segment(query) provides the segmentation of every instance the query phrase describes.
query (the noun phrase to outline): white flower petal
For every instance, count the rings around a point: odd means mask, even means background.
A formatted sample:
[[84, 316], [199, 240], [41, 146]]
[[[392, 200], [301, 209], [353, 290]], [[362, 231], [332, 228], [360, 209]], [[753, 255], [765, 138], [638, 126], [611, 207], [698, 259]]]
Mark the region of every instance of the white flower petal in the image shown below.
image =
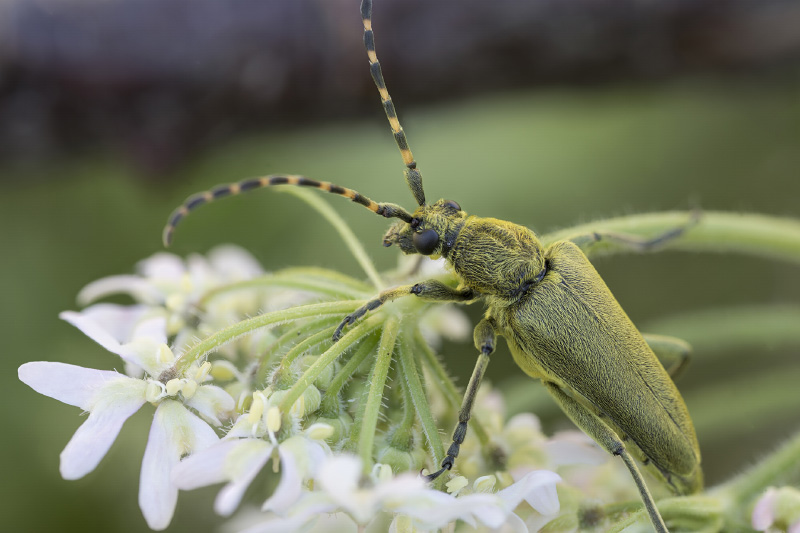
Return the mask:
[[59, 316], [82, 331], [86, 335], [109, 351], [122, 357], [125, 361], [142, 367], [153, 375], [158, 375], [162, 369], [154, 364], [158, 347], [166, 341], [166, 319], [162, 316], [144, 317], [152, 311], [147, 306], [123, 306], [111, 304], [96, 304], [79, 313], [71, 311], [62, 312]]
[[238, 443], [237, 448], [227, 455], [224, 467], [230, 483], [223, 487], [217, 496], [214, 507], [216, 512], [222, 516], [228, 516], [234, 512], [240, 503], [245, 492], [255, 477], [262, 469], [272, 453], [273, 446], [265, 441], [254, 439], [244, 439]]
[[207, 255], [210, 262], [214, 270], [224, 279], [228, 281], [235, 281], [251, 279], [264, 273], [263, 267], [258, 262], [249, 252], [242, 248], [234, 245], [221, 245], [212, 249]]
[[139, 505], [150, 528], [156, 530], [162, 530], [168, 526], [172, 518], [177, 500], [178, 490], [170, 481], [171, 469], [179, 463], [182, 455], [206, 448], [219, 440], [211, 427], [190, 412], [180, 403], [168, 400], [161, 403], [156, 410], [143, 460], [140, 478], [139, 497]]
[[524, 521], [517, 515], [513, 513], [507, 516], [506, 520], [502, 526], [493, 533], [529, 533], [529, 529]]
[[559, 503], [555, 485], [562, 478], [553, 472], [541, 470], [528, 473], [515, 483], [497, 493], [508, 506], [509, 512], [517, 507], [523, 499], [527, 502], [537, 511], [542, 514], [553, 514], [559, 511]]
[[272, 495], [262, 506], [262, 510], [267, 511], [272, 511], [278, 514], [282, 515], [288, 511], [290, 506], [301, 496], [302, 480], [299, 473], [297, 462], [293, 454], [286, 451], [279, 447], [281, 477], [278, 485]]
[[78, 479], [93, 471], [115, 440], [124, 422], [144, 404], [144, 382], [123, 377], [123, 379], [108, 383], [103, 388], [102, 396], [98, 398], [88, 418], [78, 429], [60, 455], [60, 471], [63, 479]]
[[81, 330], [85, 334], [106, 349], [115, 353], [121, 343], [128, 342], [132, 336], [133, 329], [149, 310], [148, 306], [140, 305], [126, 306], [114, 304], [102, 303], [88, 307], [80, 312], [66, 311], [60, 313], [59, 317]]
[[28, 362], [18, 368], [18, 378], [39, 393], [50, 397], [67, 404], [79, 407], [86, 411], [90, 411], [97, 391], [110, 382], [129, 379], [116, 372], [85, 368], [79, 366], [55, 362], [40, 362]]
[[175, 281], [179, 281], [185, 272], [185, 267], [183, 261], [179, 256], [165, 252], [159, 252], [144, 260], [140, 261], [137, 265], [137, 269], [145, 278]]
[[203, 418], [217, 426], [222, 424], [221, 418], [225, 418], [235, 409], [235, 401], [226, 391], [219, 387], [211, 385], [205, 385], [198, 387], [194, 395], [184, 403], [197, 411]]
[[777, 502], [777, 491], [774, 487], [769, 487], [757, 502], [753, 510], [751, 518], [751, 526], [757, 531], [765, 531], [772, 525], [775, 520], [775, 516], [774, 507]]
[[361, 461], [356, 457], [349, 455], [341, 455], [333, 457], [328, 461], [323, 464], [318, 475], [317, 480], [322, 488], [333, 496], [341, 495], [345, 497], [356, 490], [361, 473]]
[[103, 278], [90, 283], [83, 288], [79, 293], [77, 297], [77, 301], [84, 306], [107, 296], [117, 294], [129, 294], [136, 300], [148, 304], [157, 304], [162, 303], [164, 298], [162, 293], [146, 280], [138, 276], [132, 275], [117, 275]]
[[223, 440], [205, 449], [199, 451], [185, 458], [173, 468], [171, 475], [172, 482], [181, 490], [191, 490], [227, 481], [231, 478], [226, 471], [225, 466], [229, 454], [241, 443], [237, 440]]

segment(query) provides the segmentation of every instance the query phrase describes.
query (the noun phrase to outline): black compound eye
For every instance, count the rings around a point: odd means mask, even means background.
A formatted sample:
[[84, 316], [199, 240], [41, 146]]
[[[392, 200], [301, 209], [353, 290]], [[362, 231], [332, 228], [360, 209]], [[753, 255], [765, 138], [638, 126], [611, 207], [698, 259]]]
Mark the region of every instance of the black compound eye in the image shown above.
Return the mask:
[[452, 200], [447, 200], [442, 204], [446, 207], [449, 207], [454, 209], [458, 211], [462, 211], [460, 205], [456, 202]]
[[414, 246], [421, 255], [431, 255], [435, 250], [439, 242], [439, 235], [434, 229], [427, 229], [418, 233], [414, 233], [412, 238]]

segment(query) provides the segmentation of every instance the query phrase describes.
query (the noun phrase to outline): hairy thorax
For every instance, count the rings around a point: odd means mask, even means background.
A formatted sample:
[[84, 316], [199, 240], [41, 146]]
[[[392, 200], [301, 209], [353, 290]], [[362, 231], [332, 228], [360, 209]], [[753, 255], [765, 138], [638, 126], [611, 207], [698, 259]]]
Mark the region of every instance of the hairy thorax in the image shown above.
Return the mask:
[[544, 259], [542, 247], [534, 233], [526, 227], [493, 218], [482, 218], [470, 216], [466, 219], [447, 258], [454, 267], [456, 273], [467, 286], [485, 295], [505, 300], [516, 300], [524, 293], [525, 287], [541, 273], [544, 268]]

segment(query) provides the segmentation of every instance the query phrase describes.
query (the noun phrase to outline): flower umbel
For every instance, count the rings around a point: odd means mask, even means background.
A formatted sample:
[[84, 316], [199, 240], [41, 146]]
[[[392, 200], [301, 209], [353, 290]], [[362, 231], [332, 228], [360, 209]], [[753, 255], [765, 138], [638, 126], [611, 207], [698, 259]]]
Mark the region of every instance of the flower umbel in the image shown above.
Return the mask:
[[[247, 252], [231, 247], [185, 260], [163, 253], [140, 263], [138, 275], [108, 277], [84, 288], [80, 299], [87, 302], [121, 292], [134, 298], [133, 305], [94, 303], [80, 312], [66, 311], [60, 316], [123, 361], [124, 372], [84, 368], [60, 362], [28, 362], [19, 368], [19, 378], [35, 390], [89, 413], [61, 454], [61, 476], [78, 480], [95, 469], [116, 439], [125, 421], [149, 402], [155, 409], [141, 468], [139, 502], [145, 520], [153, 530], [168, 527], [181, 491], [221, 483], [213, 509], [225, 518], [256, 501], [259, 512], [244, 511], [236, 527], [249, 532], [353, 530], [428, 531], [485, 528], [509, 531], [572, 531], [604, 528], [614, 532], [648, 521], [623, 465], [578, 431], [545, 436], [537, 418], [529, 413], [507, 418], [502, 396], [485, 382], [478, 394], [468, 431], [453, 471], [426, 485], [419, 469], [435, 470], [445, 455], [440, 431], [454, 426], [462, 396], [431, 347], [443, 337], [453, 340], [469, 334], [464, 316], [457, 307], [442, 308], [412, 297], [388, 302], [348, 327], [336, 343], [331, 336], [344, 317], [359, 308], [385, 284], [371, 265], [365, 266], [372, 284], [321, 268], [293, 268], [266, 274]], [[751, 471], [707, 493], [659, 500], [660, 510], [672, 531], [719, 531], [748, 521], [758, 530], [798, 530], [797, 489], [782, 485], [799, 477], [800, 434]], [[395, 286], [432, 278], [454, 287], [457, 282], [439, 263], [425, 259], [422, 265], [404, 262], [396, 271], [382, 274]], [[765, 480], [777, 479], [781, 488], [767, 490]], [[355, 254], [364, 265], [363, 249]], [[349, 246], [360, 246], [350, 235]]]

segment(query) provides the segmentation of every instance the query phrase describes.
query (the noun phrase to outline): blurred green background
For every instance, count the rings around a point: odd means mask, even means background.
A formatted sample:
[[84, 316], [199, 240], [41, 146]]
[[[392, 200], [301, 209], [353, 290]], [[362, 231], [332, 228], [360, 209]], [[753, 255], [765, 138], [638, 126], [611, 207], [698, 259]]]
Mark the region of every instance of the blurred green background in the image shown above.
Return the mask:
[[[131, 419], [98, 469], [79, 481], [63, 481], [58, 472], [58, 455], [82, 420], [77, 409], [36, 394], [17, 380], [16, 367], [30, 360], [59, 361], [101, 369], [116, 369], [118, 361], [56, 316], [60, 310], [76, 309], [75, 296], [83, 285], [102, 276], [131, 272], [136, 262], [161, 250], [160, 231], [170, 211], [189, 194], [220, 183], [268, 173], [298, 173], [354, 188], [374, 199], [414, 206], [402, 177], [402, 164], [375, 94], [372, 114], [263, 129], [228, 137], [157, 176], [146, 174], [116, 149], [87, 147], [42, 160], [6, 160], [0, 167], [4, 191], [0, 198], [0, 337], [3, 341], [2, 403], [6, 414], [6, 435], [2, 440], [2, 528], [7, 531], [146, 531], [136, 503], [138, 473], [152, 410], [149, 405]], [[608, 216], [694, 207], [800, 217], [800, 97], [797, 68], [746, 75], [690, 75], [665, 80], [520, 88], [405, 105], [402, 93], [392, 92], [424, 179], [428, 198], [451, 197], [470, 213], [507, 219], [544, 232]], [[775, 338], [731, 347], [702, 342], [702, 321], [670, 325], [666, 318], [730, 306], [787, 306], [783, 318], [796, 321], [800, 298], [799, 265], [735, 255], [664, 253], [642, 256], [619, 256], [596, 261], [596, 266], [635, 323], [649, 332], [681, 334], [701, 347], [679, 385], [695, 418], [709, 484], [725, 479], [800, 428], [798, 343]], [[187, 220], [176, 233], [175, 254], [203, 253], [218, 243], [233, 242], [250, 250], [268, 270], [297, 265], [324, 265], [363, 278], [359, 267], [322, 219], [294, 197], [268, 190], [207, 206]], [[347, 219], [381, 269], [396, 265], [398, 251], [380, 246], [387, 222], [332, 196], [329, 201]], [[218, 522], [209, 508], [214, 489], [181, 495], [171, 531], [206, 530]], [[464, 384], [475, 360], [473, 346], [448, 344], [443, 349], [450, 370]], [[521, 381], [505, 346], [494, 357], [487, 379], [532, 388], [539, 384]], [[482, 311], [475, 305], [469, 312], [474, 322]], [[391, 90], [391, 65], [384, 65]]]

